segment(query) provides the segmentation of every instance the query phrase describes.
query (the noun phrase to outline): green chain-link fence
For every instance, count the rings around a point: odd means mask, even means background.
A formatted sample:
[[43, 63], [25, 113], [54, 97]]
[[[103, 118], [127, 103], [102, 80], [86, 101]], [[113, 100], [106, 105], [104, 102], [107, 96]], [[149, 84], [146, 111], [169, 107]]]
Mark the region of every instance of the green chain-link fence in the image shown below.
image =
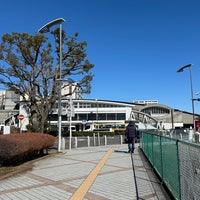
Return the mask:
[[200, 185], [200, 145], [194, 143], [188, 142], [183, 141], [167, 137], [146, 132], [142, 131], [140, 141], [140, 146], [146, 156], [160, 177], [175, 199], [180, 200], [186, 200], [190, 199], [195, 200], [200, 199], [200, 189], [199, 191]]

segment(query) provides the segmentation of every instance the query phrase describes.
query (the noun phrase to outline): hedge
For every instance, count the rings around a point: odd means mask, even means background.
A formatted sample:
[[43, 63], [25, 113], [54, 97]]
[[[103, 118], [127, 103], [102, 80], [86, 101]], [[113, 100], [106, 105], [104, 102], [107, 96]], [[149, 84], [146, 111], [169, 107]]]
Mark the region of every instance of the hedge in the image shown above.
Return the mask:
[[43, 150], [53, 146], [56, 140], [56, 138], [55, 137], [48, 134], [34, 133], [22, 133], [20, 134], [19, 134], [0, 135], [0, 165], [14, 165], [18, 164], [36, 157], [40, 154], [43, 153]]

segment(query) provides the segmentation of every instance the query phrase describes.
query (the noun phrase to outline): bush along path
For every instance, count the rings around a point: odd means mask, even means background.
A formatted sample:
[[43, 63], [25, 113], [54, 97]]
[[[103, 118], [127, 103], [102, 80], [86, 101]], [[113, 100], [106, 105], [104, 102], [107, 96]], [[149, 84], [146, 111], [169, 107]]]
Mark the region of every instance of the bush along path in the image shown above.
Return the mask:
[[34, 133], [21, 133], [19, 134], [0, 135], [0, 167], [3, 166], [15, 166], [25, 162], [39, 157], [44, 155], [44, 154], [45, 149], [47, 153], [48, 153], [47, 149], [53, 146], [56, 140], [56, 138], [55, 137], [48, 134]]

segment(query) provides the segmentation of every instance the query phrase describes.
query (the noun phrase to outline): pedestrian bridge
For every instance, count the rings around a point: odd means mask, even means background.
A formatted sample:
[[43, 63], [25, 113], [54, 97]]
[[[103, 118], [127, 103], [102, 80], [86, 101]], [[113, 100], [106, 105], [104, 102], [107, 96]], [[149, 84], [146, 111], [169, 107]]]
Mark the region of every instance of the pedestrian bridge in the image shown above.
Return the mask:
[[138, 129], [142, 130], [147, 129], [158, 129], [159, 127], [159, 121], [151, 116], [147, 114], [136, 110], [132, 110], [129, 118], [128, 121], [132, 120], [135, 121], [138, 127]]

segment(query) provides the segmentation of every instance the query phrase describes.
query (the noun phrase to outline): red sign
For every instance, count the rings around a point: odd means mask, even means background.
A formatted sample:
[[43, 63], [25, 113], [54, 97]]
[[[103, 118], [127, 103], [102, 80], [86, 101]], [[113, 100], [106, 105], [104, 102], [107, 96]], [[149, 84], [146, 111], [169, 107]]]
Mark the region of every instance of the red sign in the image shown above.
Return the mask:
[[24, 119], [24, 115], [20, 114], [19, 113], [18, 118], [19, 120], [23, 120]]
[[199, 131], [200, 127], [200, 120], [195, 120], [195, 131]]

